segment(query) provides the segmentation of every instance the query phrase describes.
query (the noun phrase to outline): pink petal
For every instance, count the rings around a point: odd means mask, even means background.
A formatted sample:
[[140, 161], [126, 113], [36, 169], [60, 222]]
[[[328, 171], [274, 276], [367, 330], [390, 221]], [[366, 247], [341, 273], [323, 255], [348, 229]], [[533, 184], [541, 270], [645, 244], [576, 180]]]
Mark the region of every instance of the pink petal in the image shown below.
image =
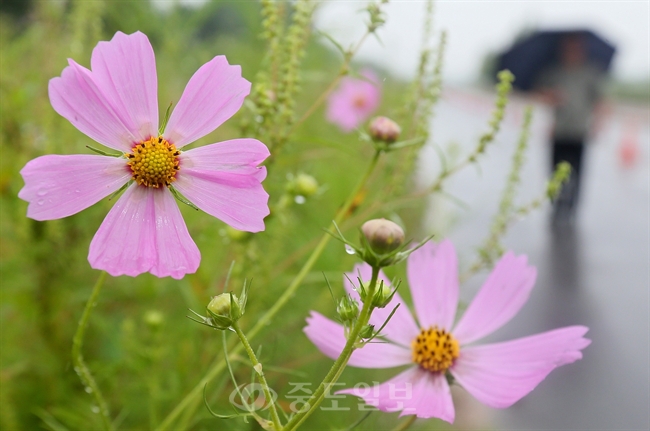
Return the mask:
[[200, 264], [200, 252], [190, 236], [178, 207], [171, 193], [166, 188], [154, 189], [131, 184], [108, 214], [90, 244], [89, 261], [93, 268], [104, 270], [113, 276], [124, 275], [135, 276], [148, 271], [158, 277], [170, 276], [179, 279], [188, 273], [194, 273]]
[[165, 133], [165, 137], [179, 148], [196, 140], [210, 133], [235, 114], [241, 107], [245, 98], [250, 92], [251, 84], [241, 76], [241, 67], [237, 65], [233, 66], [229, 65], [225, 56], [217, 56], [203, 66], [192, 76], [185, 89], [169, 120]]
[[252, 139], [237, 139], [190, 150], [181, 154], [180, 168], [173, 186], [199, 208], [239, 230], [255, 232], [261, 231], [265, 228], [263, 219], [269, 214], [268, 195], [260, 183], [266, 177], [266, 168], [257, 166], [269, 155], [267, 147], [259, 141]]
[[29, 203], [27, 216], [36, 220], [51, 220], [66, 217], [76, 213], [96, 203], [103, 198], [118, 190], [130, 179], [131, 175], [127, 168], [126, 161], [122, 158], [93, 155], [47, 155], [30, 160], [20, 172], [26, 184], [17, 195]]
[[327, 121], [336, 125], [344, 132], [348, 133], [355, 129], [361, 122], [359, 119], [351, 101], [354, 96], [353, 95], [349, 95], [344, 91], [340, 92], [334, 93], [329, 97], [326, 115]]
[[558, 329], [527, 337], [500, 343], [471, 347], [462, 347], [460, 356], [450, 370], [458, 382], [477, 399], [486, 405], [497, 408], [507, 408], [530, 392], [556, 367], [576, 361], [582, 357], [580, 350], [590, 344], [590, 340], [582, 338], [589, 328], [581, 326], [573, 326]]
[[147, 36], [140, 32], [127, 35], [118, 31], [110, 42], [100, 42], [93, 50], [91, 61], [92, 75], [96, 84], [109, 99], [116, 109], [130, 119], [137, 128], [137, 135], [142, 141], [158, 134], [158, 107], [156, 66], [154, 53]]
[[527, 256], [515, 256], [512, 252], [508, 252], [498, 262], [492, 272], [475, 297], [460, 320], [453, 333], [461, 345], [470, 343], [491, 333], [506, 323], [518, 312], [528, 299], [536, 279], [536, 268], [527, 265]]
[[[365, 368], [389, 368], [408, 364], [412, 363], [410, 350], [388, 343], [372, 342], [353, 352], [348, 363], [351, 366]], [[318, 312], [312, 311], [310, 317], [307, 318], [307, 326], [303, 329], [308, 338], [313, 342], [320, 351], [330, 358], [337, 359], [346, 344], [346, 340], [343, 326], [328, 319]]]
[[[420, 332], [404, 300], [400, 297], [399, 293], [395, 293], [390, 303], [384, 308], [376, 308], [372, 314], [369, 323], [375, 325], [376, 330], [382, 326], [394, 308], [399, 304], [399, 306], [387, 325], [383, 328], [382, 333], [390, 340], [404, 346], [410, 348], [412, 342]], [[345, 288], [348, 294], [358, 301], [360, 308], [362, 305], [359, 294], [354, 288], [350, 280], [358, 287], [358, 276], [364, 282], [369, 282], [372, 274], [372, 268], [367, 264], [356, 264], [352, 272], [346, 273], [347, 277], [343, 280]], [[383, 281], [385, 285], [392, 285], [381, 270], [379, 276], [379, 281]]]
[[70, 59], [69, 66], [64, 69], [61, 76], [51, 79], [49, 83], [49, 93], [50, 101], [55, 111], [68, 120], [80, 131], [96, 141], [108, 147], [130, 153], [133, 143], [141, 141], [140, 128], [129, 116], [128, 112], [121, 111], [112, 104], [110, 97], [106, 96], [95, 81], [92, 73], [87, 69], [79, 65]]
[[388, 412], [401, 411], [400, 416], [407, 415], [415, 415], [420, 418], [439, 418], [448, 422], [453, 423], [455, 416], [455, 412], [449, 386], [443, 374], [439, 373], [431, 373], [418, 367], [412, 367], [394, 377], [390, 380], [381, 384], [370, 387], [364, 384], [358, 384], [353, 388], [338, 391], [337, 394], [349, 394], [362, 398], [368, 404], [376, 407], [380, 410]]
[[[381, 95], [377, 77], [372, 71], [366, 70], [361, 73], [370, 81], [348, 77], [342, 79], [339, 88], [329, 97], [327, 111], [326, 115], [329, 122], [336, 124], [345, 132], [349, 132], [356, 128], [363, 122], [378, 108]], [[357, 101], [364, 101], [361, 105], [357, 105]]]
[[428, 328], [434, 326], [449, 331], [454, 321], [458, 300], [459, 291], [458, 282], [458, 267], [456, 253], [453, 245], [448, 239], [438, 244], [429, 242], [411, 254], [407, 261], [407, 273], [416, 313], [422, 328]]

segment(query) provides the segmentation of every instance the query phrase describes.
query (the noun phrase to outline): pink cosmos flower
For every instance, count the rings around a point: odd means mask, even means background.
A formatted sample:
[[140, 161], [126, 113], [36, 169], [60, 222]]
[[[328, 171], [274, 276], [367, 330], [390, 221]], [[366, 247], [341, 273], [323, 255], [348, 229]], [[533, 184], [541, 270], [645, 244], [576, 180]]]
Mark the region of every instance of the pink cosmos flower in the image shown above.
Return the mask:
[[159, 134], [156, 64], [153, 50], [147, 37], [139, 32], [129, 35], [118, 32], [110, 42], [100, 42], [93, 50], [90, 71], [70, 59], [62, 74], [49, 82], [49, 95], [53, 108], [82, 132], [99, 143], [123, 154], [119, 157], [92, 155], [46, 155], [28, 162], [21, 171], [25, 184], [18, 197], [29, 202], [27, 216], [37, 220], [51, 220], [73, 215], [128, 185], [103, 222], [91, 242], [88, 259], [93, 268], [105, 270], [112, 275], [137, 275], [147, 271], [159, 277], [170, 276], [177, 278], [196, 271], [200, 262], [200, 252], [189, 234], [171, 190], [179, 192], [197, 207], [237, 229], [255, 232], [264, 229], [264, 217], [269, 214], [268, 197], [261, 184], [266, 175], [265, 167], [257, 167], [269, 154], [267, 147], [255, 139], [236, 139], [181, 152], [184, 146], [210, 133], [238, 111], [250, 90], [251, 84], [241, 76], [241, 66], [230, 66], [224, 56], [218, 56], [202, 66], [191, 78], [170, 117], [164, 133]]
[[[483, 404], [497, 408], [509, 407], [531, 391], [556, 367], [576, 361], [582, 357], [581, 350], [591, 343], [582, 336], [589, 330], [583, 326], [566, 327], [510, 341], [476, 346], [471, 344], [501, 327], [517, 313], [528, 299], [536, 278], [536, 268], [527, 265], [526, 257], [505, 253], [458, 322], [454, 324], [459, 295], [456, 254], [451, 242], [445, 241], [439, 244], [428, 243], [409, 257], [406, 265], [418, 324], [397, 293], [389, 305], [373, 312], [370, 323], [379, 327], [398, 303], [402, 303], [383, 331], [387, 343], [373, 342], [354, 352], [349, 361], [350, 366], [366, 368], [385, 368], [410, 365], [407, 369], [381, 385], [349, 388], [338, 392], [358, 396], [382, 411], [401, 411], [401, 415], [416, 415], [421, 418], [436, 417], [452, 423], [455, 415], [446, 372]], [[326, 355], [332, 358], [338, 357], [346, 341], [343, 327], [313, 311], [304, 330], [311, 341]], [[367, 264], [356, 266], [350, 278], [370, 279], [371, 269]], [[360, 299], [350, 282], [344, 279], [346, 290], [355, 298]], [[380, 279], [389, 282], [382, 274]]]
[[379, 106], [381, 94], [378, 77], [371, 70], [365, 70], [360, 73], [365, 79], [360, 79], [349, 77], [343, 78], [337, 90], [331, 94], [328, 100], [327, 113], [327, 120], [332, 123], [338, 125], [341, 130], [345, 132], [350, 132], [371, 116]]

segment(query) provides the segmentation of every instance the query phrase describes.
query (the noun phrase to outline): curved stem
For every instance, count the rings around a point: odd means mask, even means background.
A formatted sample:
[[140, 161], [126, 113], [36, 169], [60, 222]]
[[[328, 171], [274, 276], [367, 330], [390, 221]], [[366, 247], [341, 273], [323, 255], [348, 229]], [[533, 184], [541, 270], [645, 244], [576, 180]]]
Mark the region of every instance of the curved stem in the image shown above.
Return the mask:
[[93, 376], [85, 362], [81, 351], [83, 346], [84, 337], [91, 311], [95, 304], [107, 275], [103, 270], [94, 286], [90, 297], [85, 307], [73, 339], [72, 352], [72, 358], [74, 369], [80, 378], [87, 392], [91, 392], [98, 406], [99, 410], [105, 430], [112, 430], [112, 426], [108, 407]]
[[257, 358], [254, 351], [251, 346], [242, 330], [237, 322], [233, 322], [231, 326], [239, 337], [246, 352], [252, 364], [254, 369], [257, 374], [265, 396], [269, 401], [272, 421], [276, 430], [281, 430], [282, 426], [276, 407], [267, 382], [263, 372], [262, 365]]
[[[325, 233], [299, 272], [294, 278], [289, 286], [270, 309], [261, 317], [253, 328], [249, 331], [248, 338], [251, 339], [259, 333], [291, 298], [322, 253], [332, 237], [329, 233]], [[225, 364], [224, 360], [219, 360], [197, 384], [167, 416], [159, 426], [157, 431], [163, 431], [169, 428], [179, 415], [184, 410], [201, 395], [204, 386], [224, 370]], [[337, 212], [333, 221], [338, 224], [347, 216], [358, 194], [366, 185], [379, 160], [382, 151], [376, 151], [366, 171], [346, 200]], [[238, 345], [230, 351], [232, 356], [237, 355], [244, 346]]]
[[314, 102], [300, 118], [292, 126], [288, 134], [289, 135], [299, 125], [307, 119], [325, 100], [329, 95], [338, 85], [341, 80], [347, 73], [350, 62], [371, 32], [367, 31], [361, 38], [352, 50], [348, 52], [342, 65], [336, 77], [325, 90]]
[[393, 431], [404, 431], [408, 429], [414, 423], [418, 416], [414, 415], [410, 415], [407, 419], [396, 427], [395, 427]]
[[338, 379], [342, 373], [356, 347], [361, 330], [367, 325], [373, 308], [373, 297], [375, 292], [379, 271], [379, 267], [373, 267], [371, 279], [366, 294], [364, 304], [358, 319], [355, 325], [348, 336], [347, 341], [341, 353], [317, 389], [312, 395], [305, 405], [308, 406], [307, 410], [298, 412], [286, 425], [283, 431], [289, 431], [297, 429], [314, 411], [321, 403], [325, 395], [325, 391], [333, 385]]

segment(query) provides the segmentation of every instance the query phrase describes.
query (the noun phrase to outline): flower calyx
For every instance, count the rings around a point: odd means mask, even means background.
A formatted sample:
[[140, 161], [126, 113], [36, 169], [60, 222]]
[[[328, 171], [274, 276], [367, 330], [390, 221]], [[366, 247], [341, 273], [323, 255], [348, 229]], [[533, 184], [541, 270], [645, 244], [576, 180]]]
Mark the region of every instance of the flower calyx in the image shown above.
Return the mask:
[[337, 312], [341, 320], [345, 325], [349, 324], [353, 324], [356, 320], [359, 314], [359, 307], [357, 301], [350, 296], [351, 295], [347, 295], [340, 299], [337, 305]]
[[411, 242], [404, 240], [403, 231], [397, 224], [384, 219], [377, 219], [378, 223], [369, 224], [365, 222], [366, 229], [361, 228], [361, 244], [359, 245], [353, 243], [346, 239], [335, 222], [333, 224], [337, 233], [327, 231], [337, 239], [344, 243], [346, 252], [352, 255], [357, 255], [364, 261], [374, 268], [379, 268], [394, 265], [404, 260], [413, 252], [421, 247], [428, 241], [433, 238], [433, 235], [428, 236], [414, 247], [407, 249], [404, 248]]
[[206, 308], [208, 316], [203, 316], [191, 310], [194, 316], [187, 316], [191, 319], [197, 322], [211, 327], [215, 329], [224, 330], [228, 329], [242, 317], [245, 312], [245, 308], [247, 300], [247, 286], [246, 283], [239, 297], [232, 292], [222, 293], [212, 298]]

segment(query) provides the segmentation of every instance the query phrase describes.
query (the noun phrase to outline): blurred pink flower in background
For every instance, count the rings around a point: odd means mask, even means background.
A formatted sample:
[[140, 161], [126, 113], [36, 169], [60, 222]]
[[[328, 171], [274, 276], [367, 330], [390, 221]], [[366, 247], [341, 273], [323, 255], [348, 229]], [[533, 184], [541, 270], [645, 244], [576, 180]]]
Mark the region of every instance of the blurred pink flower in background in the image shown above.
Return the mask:
[[[409, 365], [408, 369], [380, 385], [349, 388], [338, 392], [357, 396], [383, 411], [401, 411], [401, 415], [416, 415], [421, 418], [435, 417], [453, 423], [455, 412], [446, 373], [450, 373], [457, 382], [482, 403], [495, 408], [509, 407], [531, 391], [556, 367], [576, 361], [582, 357], [581, 350], [591, 343], [582, 336], [589, 330], [583, 326], [566, 327], [510, 341], [476, 346], [468, 345], [490, 334], [509, 321], [525, 304], [535, 283], [536, 269], [527, 265], [527, 258], [508, 252], [500, 260], [456, 325], [454, 325], [459, 295], [456, 253], [451, 242], [445, 241], [439, 244], [428, 243], [408, 258], [407, 272], [418, 324], [397, 292], [387, 307], [373, 311], [370, 322], [378, 328], [383, 324], [397, 304], [402, 303], [382, 332], [388, 342], [374, 341], [354, 351], [348, 364], [352, 366], [366, 368], [386, 368]], [[328, 357], [337, 358], [346, 343], [343, 326], [313, 311], [304, 330], [310, 340]], [[356, 266], [349, 279], [370, 280], [372, 269], [366, 264]], [[359, 296], [348, 279], [343, 280], [348, 293], [359, 301]], [[380, 280], [390, 283], [381, 273]]]
[[343, 132], [350, 132], [356, 128], [373, 114], [379, 106], [381, 95], [379, 80], [376, 74], [370, 70], [365, 69], [360, 73], [365, 79], [346, 77], [342, 79], [338, 88], [329, 96], [326, 116], [328, 121], [338, 126]]
[[236, 139], [180, 152], [182, 147], [210, 133], [237, 112], [250, 91], [251, 84], [241, 76], [241, 66], [230, 66], [224, 56], [217, 56], [201, 67], [191, 78], [170, 117], [163, 134], [159, 135], [156, 63], [153, 50], [147, 36], [139, 32], [129, 35], [118, 32], [110, 42], [100, 42], [93, 50], [90, 71], [69, 58], [69, 66], [49, 82], [49, 97], [54, 110], [67, 119], [79, 130], [97, 142], [121, 153], [119, 157], [95, 155], [46, 155], [28, 162], [21, 171], [25, 184], [18, 197], [29, 202], [27, 216], [37, 220], [51, 220], [73, 215], [128, 185], [99, 228], [90, 245], [88, 260], [93, 268], [107, 271], [110, 275], [137, 275], [147, 271], [159, 277], [170, 276], [177, 278], [196, 271], [200, 262], [200, 252], [190, 236], [171, 189], [180, 193], [198, 208], [240, 230], [255, 232], [264, 230], [264, 217], [269, 214], [267, 194], [261, 184], [267, 174], [265, 168], [257, 166], [270, 155], [267, 146], [254, 139]]

